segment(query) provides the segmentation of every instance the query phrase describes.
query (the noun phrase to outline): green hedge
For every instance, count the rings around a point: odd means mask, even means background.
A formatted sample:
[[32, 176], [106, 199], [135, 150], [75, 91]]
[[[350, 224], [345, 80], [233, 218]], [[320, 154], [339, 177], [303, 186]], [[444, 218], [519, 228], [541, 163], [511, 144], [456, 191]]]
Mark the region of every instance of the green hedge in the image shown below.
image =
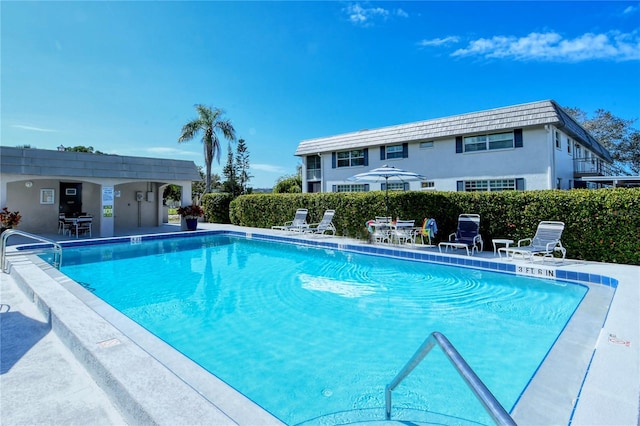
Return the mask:
[[206, 222], [230, 224], [231, 222], [229, 215], [230, 204], [233, 199], [233, 195], [228, 193], [208, 193], [203, 196], [202, 201], [202, 205], [205, 212], [204, 219]]
[[[389, 216], [415, 220], [419, 226], [425, 217], [435, 218], [439, 231], [435, 242], [447, 239], [448, 234], [455, 231], [458, 214], [463, 213], [476, 213], [481, 215], [481, 233], [485, 242], [485, 250], [492, 250], [491, 238], [508, 238], [516, 240], [533, 236], [540, 220], [558, 220], [566, 224], [562, 239], [563, 245], [567, 248], [568, 258], [640, 265], [640, 188], [620, 189], [555, 191], [531, 191], [477, 192], [473, 193], [421, 191], [393, 192], [388, 193]], [[229, 204], [229, 218], [232, 224], [265, 228], [292, 220], [297, 208], [308, 208], [310, 222], [319, 222], [325, 209], [336, 209], [335, 223], [337, 234], [365, 240], [369, 237], [365, 224], [368, 219], [385, 215], [385, 193], [380, 191], [361, 193], [269, 194], [242, 195]]]

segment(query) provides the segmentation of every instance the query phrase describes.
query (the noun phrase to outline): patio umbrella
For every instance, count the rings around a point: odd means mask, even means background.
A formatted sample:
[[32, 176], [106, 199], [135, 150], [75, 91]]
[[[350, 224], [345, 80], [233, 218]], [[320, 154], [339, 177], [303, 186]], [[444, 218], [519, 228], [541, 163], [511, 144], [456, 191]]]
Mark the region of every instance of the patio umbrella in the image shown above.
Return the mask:
[[405, 182], [425, 180], [428, 178], [427, 177], [416, 173], [397, 168], [393, 166], [384, 165], [381, 167], [377, 168], [349, 177], [347, 180], [359, 182], [380, 182], [384, 180], [386, 192], [385, 193], [385, 210], [388, 217], [388, 186], [389, 182]]

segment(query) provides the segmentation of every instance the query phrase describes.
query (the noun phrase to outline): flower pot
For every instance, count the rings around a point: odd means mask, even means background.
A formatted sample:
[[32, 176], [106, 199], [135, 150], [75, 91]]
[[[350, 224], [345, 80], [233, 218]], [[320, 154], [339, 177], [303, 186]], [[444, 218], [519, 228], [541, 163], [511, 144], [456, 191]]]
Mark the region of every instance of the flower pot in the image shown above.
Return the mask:
[[196, 218], [186, 218], [185, 221], [186, 219], [187, 230], [190, 231], [195, 231], [197, 228], [198, 219]]

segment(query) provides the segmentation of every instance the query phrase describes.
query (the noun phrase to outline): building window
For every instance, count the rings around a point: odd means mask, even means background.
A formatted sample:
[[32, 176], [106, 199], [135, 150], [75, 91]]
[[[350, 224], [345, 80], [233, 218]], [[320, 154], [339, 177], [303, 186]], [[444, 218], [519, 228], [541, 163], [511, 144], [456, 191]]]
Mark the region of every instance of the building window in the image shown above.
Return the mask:
[[386, 159], [390, 159], [403, 158], [403, 147], [400, 143], [399, 145], [392, 145], [386, 146]]
[[567, 152], [570, 156], [572, 154], [571, 150], [572, 146], [572, 142], [570, 138], [568, 138], [567, 141]]
[[554, 136], [556, 149], [561, 149], [561, 136], [559, 131], [555, 130], [554, 132]]
[[337, 153], [337, 167], [344, 167], [361, 166], [365, 165], [364, 150], [359, 150], [343, 151]]
[[464, 181], [464, 191], [467, 192], [478, 192], [476, 191], [492, 192], [510, 190], [514, 190], [518, 189], [516, 184], [517, 179], [498, 179], [494, 180], [484, 180], [468, 181]]
[[335, 188], [334, 192], [364, 192], [368, 190], [368, 185], [362, 184], [340, 184], [335, 186]]
[[320, 156], [316, 155], [307, 156], [307, 168], [306, 172], [308, 181], [321, 180], [321, 160]]
[[513, 132], [509, 132], [505, 133], [502, 133], [464, 137], [464, 152], [473, 152], [498, 149], [514, 148], [514, 137]]
[[432, 141], [428, 141], [424, 142], [420, 142], [420, 149], [422, 149], [433, 148], [434, 144], [434, 142]]
[[431, 189], [435, 188], [435, 182], [433, 181], [422, 181], [421, 184], [421, 188], [424, 189]]
[[405, 189], [405, 183], [401, 182], [391, 182], [387, 184], [387, 188], [386, 189], [390, 191], [404, 191]]

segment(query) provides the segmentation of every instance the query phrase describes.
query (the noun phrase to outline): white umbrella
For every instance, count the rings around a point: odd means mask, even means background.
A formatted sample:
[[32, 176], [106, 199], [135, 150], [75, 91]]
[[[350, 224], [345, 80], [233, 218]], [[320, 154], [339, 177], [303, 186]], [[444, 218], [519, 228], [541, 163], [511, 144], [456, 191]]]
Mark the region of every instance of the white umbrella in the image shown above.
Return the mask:
[[359, 182], [380, 182], [384, 180], [386, 192], [385, 195], [385, 209], [388, 216], [388, 205], [387, 201], [388, 197], [388, 187], [389, 181], [394, 182], [404, 182], [426, 180], [428, 177], [412, 172], [406, 171], [402, 169], [387, 165], [383, 165], [382, 167], [377, 168], [349, 177], [347, 180]]

